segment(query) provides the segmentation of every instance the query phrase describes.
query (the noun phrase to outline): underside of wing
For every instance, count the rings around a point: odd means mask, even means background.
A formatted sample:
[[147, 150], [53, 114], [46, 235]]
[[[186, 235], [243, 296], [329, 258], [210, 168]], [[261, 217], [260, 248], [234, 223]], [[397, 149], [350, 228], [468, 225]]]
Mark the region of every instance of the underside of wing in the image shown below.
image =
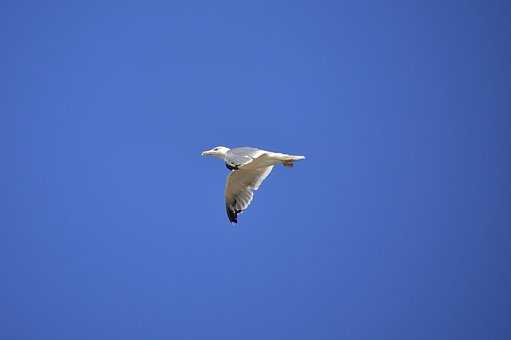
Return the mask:
[[232, 171], [227, 178], [225, 193], [226, 210], [230, 223], [237, 223], [237, 214], [245, 210], [250, 204], [253, 198], [253, 191], [258, 189], [259, 187], [272, 170], [273, 166], [269, 166], [269, 167], [247, 170], [242, 169], [237, 171]]

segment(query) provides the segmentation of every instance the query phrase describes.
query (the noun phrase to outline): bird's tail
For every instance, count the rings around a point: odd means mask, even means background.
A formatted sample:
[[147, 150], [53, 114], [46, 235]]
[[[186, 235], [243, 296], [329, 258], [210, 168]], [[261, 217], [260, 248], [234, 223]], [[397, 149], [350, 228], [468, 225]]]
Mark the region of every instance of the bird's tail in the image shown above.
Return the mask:
[[292, 155], [279, 153], [272, 153], [271, 156], [274, 159], [282, 163], [284, 166], [291, 167], [293, 166], [294, 161], [302, 160], [305, 159], [305, 156]]

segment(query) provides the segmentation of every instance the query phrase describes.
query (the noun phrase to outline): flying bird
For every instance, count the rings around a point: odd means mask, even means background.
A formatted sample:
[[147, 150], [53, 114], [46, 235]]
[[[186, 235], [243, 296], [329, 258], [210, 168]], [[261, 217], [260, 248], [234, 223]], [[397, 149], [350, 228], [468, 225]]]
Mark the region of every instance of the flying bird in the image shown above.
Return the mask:
[[202, 156], [213, 156], [224, 160], [226, 167], [231, 171], [227, 177], [225, 189], [225, 198], [226, 210], [228, 218], [231, 223], [237, 223], [237, 215], [248, 208], [253, 198], [253, 191], [257, 190], [272, 170], [275, 165], [280, 164], [292, 168], [294, 161], [305, 159], [305, 157], [267, 151], [251, 147], [241, 147], [230, 149], [223, 146], [218, 146], [212, 149], [202, 152]]

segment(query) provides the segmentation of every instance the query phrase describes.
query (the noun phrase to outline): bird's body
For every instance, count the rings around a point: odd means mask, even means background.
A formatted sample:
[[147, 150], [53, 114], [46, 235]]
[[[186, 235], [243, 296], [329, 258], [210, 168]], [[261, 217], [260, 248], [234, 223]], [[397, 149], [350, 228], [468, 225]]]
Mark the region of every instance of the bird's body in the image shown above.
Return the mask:
[[226, 167], [231, 171], [228, 176], [225, 188], [225, 199], [227, 215], [231, 223], [237, 223], [237, 214], [245, 210], [250, 204], [253, 198], [253, 191], [257, 190], [262, 183], [272, 170], [275, 165], [280, 164], [289, 167], [293, 166], [293, 162], [304, 159], [305, 157], [272, 152], [250, 147], [242, 147], [230, 149], [222, 146], [203, 152], [202, 155], [210, 155], [224, 160]]

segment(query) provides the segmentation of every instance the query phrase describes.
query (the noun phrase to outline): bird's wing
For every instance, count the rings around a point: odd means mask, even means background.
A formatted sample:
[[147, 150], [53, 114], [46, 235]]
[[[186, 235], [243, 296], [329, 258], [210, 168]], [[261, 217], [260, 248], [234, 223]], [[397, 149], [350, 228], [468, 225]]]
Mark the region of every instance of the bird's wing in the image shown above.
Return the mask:
[[246, 165], [250, 163], [255, 159], [264, 154], [265, 152], [256, 148], [246, 147], [237, 148], [231, 149], [226, 153], [225, 158], [225, 162], [229, 165], [234, 168], [239, 168]]
[[233, 171], [228, 175], [225, 190], [225, 195], [226, 209], [229, 220], [233, 223], [237, 223], [237, 214], [245, 210], [250, 204], [253, 198], [253, 191], [257, 190], [264, 180], [270, 173], [272, 170], [273, 166], [269, 166], [253, 169], [241, 169], [237, 171]]

